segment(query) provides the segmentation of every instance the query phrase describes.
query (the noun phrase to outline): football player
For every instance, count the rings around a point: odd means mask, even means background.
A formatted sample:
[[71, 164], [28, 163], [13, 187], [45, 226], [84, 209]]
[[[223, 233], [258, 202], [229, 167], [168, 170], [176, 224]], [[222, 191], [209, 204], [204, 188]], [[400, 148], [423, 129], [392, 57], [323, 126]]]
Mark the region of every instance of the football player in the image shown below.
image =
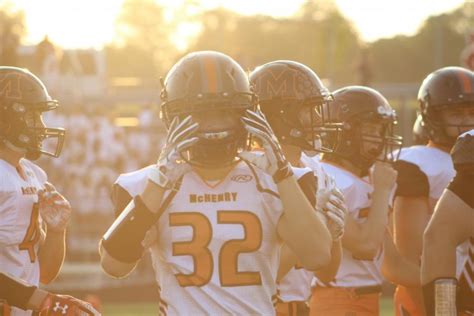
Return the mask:
[[[395, 241], [398, 249], [404, 257], [419, 266], [422, 253], [423, 233], [427, 225], [437, 201], [456, 173], [449, 152], [458, 136], [474, 127], [474, 73], [469, 70], [457, 67], [446, 67], [435, 71], [426, 77], [421, 86], [418, 93], [418, 98], [422, 120], [421, 124], [429, 139], [427, 145], [415, 146], [402, 149], [399, 159], [395, 165], [398, 174], [394, 205], [394, 219]], [[421, 287], [414, 288], [398, 286], [395, 295], [395, 306], [397, 315], [424, 315]], [[466, 253], [466, 245], [462, 245], [458, 250], [458, 274], [460, 273]]]
[[391, 281], [396, 281], [408, 284], [419, 284], [419, 271], [415, 265], [406, 264], [397, 253], [387, 228], [389, 220], [389, 204], [396, 178], [396, 172], [389, 163], [397, 157], [386, 156], [392, 149], [401, 147], [401, 138], [394, 135], [395, 113], [385, 98], [378, 92], [370, 88], [359, 86], [349, 86], [333, 92], [334, 101], [329, 104], [331, 120], [343, 123], [342, 132], [332, 153], [324, 153], [322, 159], [323, 170], [335, 177], [336, 184], [344, 195], [349, 212], [345, 224], [345, 232], [342, 237], [343, 253], [341, 265], [334, 280], [327, 282], [316, 280], [310, 307], [311, 315], [379, 315], [379, 296], [383, 279], [382, 275]]
[[[56, 315], [77, 316], [90, 316], [101, 315], [90, 304], [70, 296], [53, 294], [26, 283], [19, 279], [4, 273], [0, 272], [0, 301], [5, 300], [10, 306], [14, 306], [24, 310], [32, 310], [39, 313], [40, 316], [52, 316]], [[4, 311], [0, 311], [0, 315], [10, 315]]]
[[[55, 278], [59, 271], [65, 256], [65, 230], [71, 215], [71, 208], [67, 200], [55, 190], [54, 186], [47, 182], [47, 175], [42, 169], [32, 162], [43, 154], [56, 157], [60, 154], [65, 133], [64, 129], [46, 127], [42, 119], [42, 112], [53, 110], [58, 107], [58, 102], [51, 98], [42, 82], [30, 72], [24, 69], [9, 67], [0, 67], [0, 173], [2, 178], [0, 182], [0, 270], [24, 281], [34, 286], [38, 286], [40, 282], [45, 284], [50, 282]], [[12, 306], [10, 315], [31, 315], [31, 311], [24, 311]], [[55, 145], [52, 152], [45, 149], [43, 143], [46, 139]], [[7, 311], [11, 308], [5, 305], [3, 310]]]
[[[328, 187], [328, 183], [332, 183], [329, 177], [323, 172], [319, 163], [304, 155], [303, 151], [313, 152], [321, 150], [319, 135], [323, 133], [336, 132], [338, 127], [322, 123], [327, 121], [322, 118], [322, 106], [331, 100], [331, 95], [319, 78], [311, 69], [301, 63], [285, 60], [271, 62], [256, 68], [250, 75], [250, 80], [258, 97], [260, 108], [266, 117], [281, 145], [283, 152], [292, 166], [301, 167], [309, 167], [313, 172], [316, 178], [306, 176], [299, 179], [302, 188], [310, 188], [313, 207], [317, 208], [327, 218], [329, 230], [333, 239], [331, 264], [316, 273], [320, 279], [331, 281], [336, 274], [340, 261], [342, 251], [340, 239], [344, 231], [345, 205], [342, 197], [335, 187]], [[279, 282], [279, 301], [277, 308], [277, 315], [303, 315], [309, 312], [307, 302], [311, 294], [311, 283], [314, 273], [296, 265], [288, 248], [283, 246]], [[305, 181], [312, 181], [306, 185]]]
[[[422, 281], [426, 315], [457, 315], [456, 306], [461, 314], [470, 315], [474, 314], [474, 129], [459, 136], [451, 151], [451, 155], [456, 173], [456, 175], [441, 196], [437, 204], [433, 215], [424, 234], [422, 264]], [[456, 271], [456, 247], [467, 240], [469, 240], [468, 256], [458, 281]], [[456, 300], [457, 286], [459, 286], [459, 292]]]
[[[201, 314], [273, 314], [277, 297], [276, 281], [281, 241], [287, 244], [306, 268], [316, 270], [330, 262], [331, 237], [323, 222], [316, 215], [312, 206], [300, 188], [274, 134], [264, 116], [256, 108], [256, 98], [250, 87], [248, 78], [240, 66], [228, 56], [217, 52], [206, 51], [187, 54], [171, 69], [163, 83], [162, 98], [162, 117], [168, 128], [167, 140], [157, 164], [138, 171], [120, 176], [115, 187], [116, 204], [121, 214], [103, 237], [100, 248], [102, 268], [114, 277], [122, 277], [131, 272], [149, 246], [160, 292], [159, 310], [164, 314], [196, 315]], [[247, 146], [249, 133], [262, 143], [264, 153], [242, 150]]]

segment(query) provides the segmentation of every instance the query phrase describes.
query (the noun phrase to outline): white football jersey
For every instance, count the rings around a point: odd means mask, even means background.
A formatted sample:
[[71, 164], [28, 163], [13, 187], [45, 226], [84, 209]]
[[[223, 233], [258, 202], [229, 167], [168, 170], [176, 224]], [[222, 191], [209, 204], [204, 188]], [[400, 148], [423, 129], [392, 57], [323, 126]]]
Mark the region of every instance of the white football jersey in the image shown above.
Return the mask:
[[[47, 178], [45, 173], [40, 167], [23, 158], [20, 162], [25, 178], [21, 176], [15, 167], [0, 158], [0, 270], [10, 274], [23, 280], [32, 285], [38, 286], [40, 275], [38, 257], [37, 258], [39, 244], [41, 236], [41, 221], [37, 205], [38, 199], [38, 190], [43, 189]], [[12, 316], [27, 315], [31, 315], [31, 311], [24, 311], [16, 308], [12, 308]]]
[[398, 160], [402, 160], [413, 164], [419, 167], [420, 169], [427, 177], [429, 185], [429, 197], [434, 200], [438, 200], [443, 192], [455, 175], [455, 171], [450, 154], [437, 148], [419, 145], [401, 149], [400, 155]]
[[[360, 260], [344, 247], [340, 266], [335, 278], [329, 285], [321, 282], [316, 278], [313, 285], [321, 286], [342, 287], [360, 287], [381, 285], [383, 280], [380, 269], [383, 258], [383, 247], [381, 246], [379, 252], [373, 260]], [[344, 195], [348, 212], [348, 216], [352, 216], [357, 222], [365, 222], [371, 205], [371, 195], [373, 191], [373, 186], [368, 182], [366, 178], [362, 179], [351, 173], [343, 169], [328, 163], [322, 161], [322, 165], [325, 172], [335, 178], [336, 184]]]
[[[425, 174], [428, 180], [429, 188], [429, 196], [433, 207], [444, 191], [456, 174], [450, 154], [435, 147], [421, 146], [414, 146], [402, 149], [400, 155], [399, 159], [413, 164], [419, 167], [421, 171]], [[457, 247], [456, 275], [459, 277], [463, 268], [468, 255], [468, 242], [465, 242]]]
[[[282, 302], [299, 301], [306, 301], [311, 295], [311, 283], [314, 277], [314, 273], [303, 268], [298, 268], [294, 267], [281, 279], [278, 285], [279, 294], [279, 298]], [[312, 170], [317, 180], [317, 188], [320, 189], [325, 187], [328, 180], [328, 176], [324, 171], [319, 160], [318, 156], [311, 157], [306, 155], [303, 153], [301, 157], [301, 164]]]
[[[196, 173], [190, 172], [184, 175], [179, 190], [170, 192], [163, 200], [168, 205], [156, 225], [158, 233], [157, 240], [150, 249], [157, 282], [160, 289], [160, 313], [171, 315], [232, 314], [248, 315], [252, 314], [271, 315], [275, 313], [274, 308], [277, 299], [276, 278], [280, 255], [281, 243], [277, 234], [277, 225], [283, 210], [276, 186], [271, 177], [257, 169], [249, 167], [245, 162], [240, 162], [222, 181], [211, 183], [203, 181]], [[116, 183], [126, 190], [132, 197], [141, 193], [146, 185], [148, 171], [152, 166], [132, 173], [121, 175]]]

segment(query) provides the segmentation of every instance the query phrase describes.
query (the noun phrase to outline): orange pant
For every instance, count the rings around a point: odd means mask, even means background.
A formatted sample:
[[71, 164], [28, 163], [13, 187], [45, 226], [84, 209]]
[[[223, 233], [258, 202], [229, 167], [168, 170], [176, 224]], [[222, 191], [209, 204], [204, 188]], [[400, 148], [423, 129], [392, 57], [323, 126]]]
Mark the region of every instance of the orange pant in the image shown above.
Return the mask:
[[424, 315], [423, 311], [423, 307], [419, 306], [409, 295], [405, 287], [401, 286], [397, 286], [394, 296], [394, 302], [395, 312], [396, 316], [422, 316]]
[[337, 288], [314, 288], [310, 302], [310, 316], [317, 316], [379, 316], [379, 293], [359, 295], [355, 294], [351, 289]]
[[10, 306], [5, 303], [5, 301], [0, 301], [0, 316], [10, 316], [11, 314], [11, 310]]
[[309, 309], [306, 303], [307, 302], [297, 301], [294, 301], [290, 302], [278, 302], [275, 308], [277, 316], [308, 316], [309, 314]]

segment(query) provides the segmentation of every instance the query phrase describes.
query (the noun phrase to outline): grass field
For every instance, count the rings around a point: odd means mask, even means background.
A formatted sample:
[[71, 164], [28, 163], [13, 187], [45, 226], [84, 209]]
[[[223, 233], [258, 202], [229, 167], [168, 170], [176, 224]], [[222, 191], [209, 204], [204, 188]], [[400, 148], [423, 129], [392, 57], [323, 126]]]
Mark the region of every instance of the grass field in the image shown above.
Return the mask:
[[[119, 303], [112, 303], [108, 304], [104, 304], [103, 313], [104, 316], [155, 316], [158, 314], [158, 310], [156, 304], [152, 303], [127, 304]], [[394, 315], [392, 300], [391, 298], [382, 298], [380, 306], [381, 311], [380, 316], [390, 316]]]

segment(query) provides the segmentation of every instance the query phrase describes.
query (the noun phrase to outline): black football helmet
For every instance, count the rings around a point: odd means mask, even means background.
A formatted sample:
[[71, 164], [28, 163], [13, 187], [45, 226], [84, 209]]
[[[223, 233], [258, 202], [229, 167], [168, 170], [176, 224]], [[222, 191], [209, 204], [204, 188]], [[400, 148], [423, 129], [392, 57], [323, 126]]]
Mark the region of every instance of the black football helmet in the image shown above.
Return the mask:
[[[24, 151], [27, 159], [34, 160], [39, 158], [41, 154], [55, 157], [59, 156], [62, 149], [65, 135], [64, 128], [37, 127], [36, 123], [30, 121], [43, 112], [53, 110], [58, 107], [58, 102], [50, 97], [46, 88], [39, 78], [27, 70], [19, 68], [2, 66], [0, 69], [0, 142], [13, 149]], [[56, 139], [55, 147], [53, 151], [48, 151], [42, 147], [44, 139], [52, 139]]]
[[[343, 124], [341, 135], [339, 140], [335, 146], [333, 153], [325, 154], [329, 159], [339, 157], [350, 161], [360, 168], [364, 174], [376, 160], [389, 161], [393, 161], [397, 159], [394, 153], [398, 152], [402, 145], [402, 137], [394, 135], [394, 126], [397, 122], [395, 110], [393, 110], [384, 96], [377, 91], [371, 88], [360, 86], [348, 86], [333, 92], [334, 101], [330, 105], [331, 118]], [[373, 123], [382, 125], [381, 133], [377, 135], [372, 132], [368, 132], [364, 131], [364, 124], [373, 124]], [[368, 152], [363, 149], [365, 143], [376, 144], [375, 148]]]
[[460, 67], [446, 67], [437, 70], [427, 76], [424, 80], [418, 92], [418, 97], [422, 118], [421, 124], [425, 130], [429, 139], [438, 144], [448, 146], [452, 146], [456, 140], [456, 137], [449, 136], [446, 132], [446, 127], [457, 127], [461, 134], [461, 129], [474, 128], [474, 125], [448, 125], [443, 122], [441, 116], [442, 111], [456, 107], [470, 107], [474, 106], [474, 72]]
[[[187, 54], [173, 66], [162, 83], [161, 100], [161, 117], [168, 128], [172, 119], [177, 116], [181, 118], [200, 112], [227, 110], [238, 111], [243, 116], [246, 109], [254, 109], [257, 104], [257, 99], [250, 87], [248, 76], [237, 62], [225, 54], [213, 51], [202, 51]], [[207, 132], [200, 129], [198, 133], [199, 141], [182, 157], [191, 164], [207, 168], [212, 168], [227, 165], [236, 159], [238, 151], [248, 146], [248, 134], [241, 123], [238, 128], [227, 129], [220, 131]]]
[[308, 67], [298, 62], [286, 60], [277, 60], [258, 67], [250, 74], [250, 80], [258, 97], [260, 108], [265, 115], [275, 134], [282, 144], [293, 144], [307, 151], [317, 151], [330, 152], [329, 148], [321, 146], [321, 142], [329, 133], [338, 131], [340, 124], [331, 121], [325, 105], [332, 100], [332, 96], [315, 72]]

